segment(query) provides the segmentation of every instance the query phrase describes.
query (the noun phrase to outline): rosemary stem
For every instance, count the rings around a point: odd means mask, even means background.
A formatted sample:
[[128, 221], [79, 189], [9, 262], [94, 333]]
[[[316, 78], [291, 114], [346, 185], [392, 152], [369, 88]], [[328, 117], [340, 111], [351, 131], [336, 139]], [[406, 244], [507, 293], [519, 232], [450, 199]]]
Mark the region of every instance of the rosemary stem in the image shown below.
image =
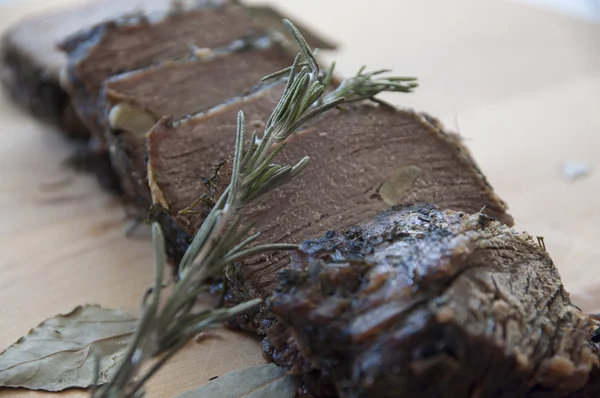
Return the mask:
[[187, 344], [188, 340], [181, 339], [177, 345], [170, 349], [167, 353], [160, 357], [157, 361], [133, 386], [129, 394], [130, 396], [137, 393], [140, 389], [156, 372], [184, 346]]

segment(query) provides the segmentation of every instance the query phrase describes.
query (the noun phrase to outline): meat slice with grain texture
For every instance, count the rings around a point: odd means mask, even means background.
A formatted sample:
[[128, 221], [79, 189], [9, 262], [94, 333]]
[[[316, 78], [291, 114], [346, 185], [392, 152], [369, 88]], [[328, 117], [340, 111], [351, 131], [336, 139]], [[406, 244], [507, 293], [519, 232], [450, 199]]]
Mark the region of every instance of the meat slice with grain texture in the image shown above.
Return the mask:
[[525, 233], [519, 233], [481, 213], [473, 215], [422, 205], [393, 208], [359, 225], [338, 232], [330, 231], [321, 238], [303, 242], [288, 268], [280, 273], [277, 288], [268, 302], [269, 311], [277, 315], [279, 323], [271, 329], [262, 346], [268, 358], [293, 372], [306, 375], [305, 387], [317, 396], [362, 397], [434, 397], [439, 398], [504, 397], [508, 398], [533, 397], [598, 396], [599, 390], [585, 390], [586, 383], [593, 384], [590, 374], [598, 372], [598, 349], [591, 340], [596, 325], [573, 304], [548, 253]]
[[[257, 87], [255, 91], [245, 96], [235, 98], [225, 103], [194, 115], [174, 121], [171, 117], [163, 117], [147, 134], [147, 151], [148, 157], [147, 176], [153, 203], [160, 205], [163, 209], [156, 214], [165, 232], [168, 254], [174, 262], [178, 262], [187, 248], [189, 242], [199, 227], [210, 208], [213, 200], [227, 180], [227, 167], [220, 168], [233, 152], [235, 144], [235, 134], [237, 113], [242, 109], [245, 113], [248, 124], [248, 131], [264, 129], [264, 122], [277, 104], [284, 89], [283, 83], [279, 82]], [[202, 197], [203, 201], [189, 212], [184, 210]], [[223, 182], [217, 187], [218, 180]]]
[[152, 203], [146, 175], [146, 134], [161, 117], [168, 116], [178, 119], [256, 90], [262, 77], [290, 65], [293, 61], [293, 56], [270, 36], [248, 41], [239, 40], [224, 48], [211, 51], [203, 50], [187, 59], [166, 61], [157, 65], [111, 77], [104, 83], [100, 98], [102, 116], [105, 121], [105, 137], [113, 165], [119, 175], [124, 192], [135, 205], [140, 214], [145, 216]]
[[103, 0], [58, 10], [44, 14], [36, 15], [22, 21], [7, 31], [2, 40], [0, 55], [0, 76], [3, 83], [15, 101], [31, 111], [34, 115], [57, 125], [68, 134], [75, 138], [86, 138], [89, 132], [77, 116], [68, 95], [60, 86], [60, 75], [67, 62], [67, 56], [55, 46], [72, 35], [108, 20], [114, 20], [125, 14], [129, 14], [143, 10], [147, 12], [167, 12], [171, 7], [172, 0]]
[[[88, 31], [92, 28], [106, 31], [126, 14], [130, 17], [147, 15], [149, 19], [166, 14], [173, 14], [207, 4], [225, 4], [219, 0], [97, 0], [26, 18], [7, 31], [3, 37], [0, 47], [0, 77], [14, 100], [40, 118], [58, 125], [66, 133], [74, 138], [85, 139], [89, 137], [89, 131], [78, 117], [65, 90], [61, 87], [60, 80], [61, 72], [67, 64], [67, 55], [58, 49], [57, 45], [81, 31]], [[281, 22], [283, 15], [271, 6], [244, 5], [244, 9], [266, 29], [281, 32], [293, 41]], [[300, 29], [313, 47], [324, 49], [334, 49], [335, 45], [301, 25]], [[198, 26], [199, 29], [215, 29], [215, 23]], [[234, 30], [231, 26], [217, 27], [217, 29]], [[81, 44], [77, 46], [93, 47], [96, 43]], [[123, 35], [141, 33], [132, 28], [130, 32]], [[94, 37], [99, 40], [101, 33], [96, 31]], [[186, 45], [189, 40], [185, 36], [181, 41]], [[132, 51], [124, 46], [121, 51]], [[142, 47], [146, 48], [152, 43], [145, 43]], [[149, 37], [153, 34], [145, 32]], [[198, 45], [203, 43], [190, 43]]]
[[102, 23], [69, 37], [60, 44], [61, 48], [67, 55], [66, 73], [62, 84], [71, 96], [77, 113], [95, 136], [101, 137], [103, 130], [99, 123], [98, 96], [102, 84], [107, 78], [116, 74], [149, 66], [167, 60], [188, 56], [193, 48], [205, 48], [212, 49], [222, 47], [235, 40], [254, 36], [265, 32], [242, 6], [223, 0], [175, 1], [167, 11], [149, 12], [142, 10], [138, 13], [123, 16], [118, 19]]
[[[438, 121], [415, 112], [365, 102], [334, 110], [289, 138], [276, 160], [283, 164], [294, 164], [306, 155], [311, 159], [305, 171], [293, 181], [250, 204], [245, 212], [254, 221], [253, 232], [261, 232], [260, 242], [284, 242], [297, 243], [320, 235], [329, 229], [349, 226], [360, 222], [393, 205], [421, 202], [430, 202], [446, 208], [474, 212], [485, 208], [487, 214], [509, 225], [513, 220], [506, 212], [506, 206], [496, 195], [457, 136], [444, 130]], [[228, 158], [233, 153], [236, 115], [240, 109], [246, 112], [248, 124], [247, 133], [262, 129], [261, 121], [266, 120], [280, 97], [283, 86], [275, 84], [206, 112], [175, 122], [166, 119], [158, 123], [148, 135], [148, 173], [155, 203], [161, 204], [181, 233], [168, 237], [169, 242], [184, 242], [198, 230], [212, 202], [228, 183], [229, 164], [225, 164], [213, 178], [215, 164]], [[277, 271], [289, 263], [287, 254], [280, 253], [262, 256], [250, 260], [242, 266], [234, 266], [229, 274], [232, 288], [228, 297], [232, 303], [269, 294], [275, 286]], [[200, 198], [200, 204], [189, 212], [185, 209]], [[172, 253], [184, 250], [186, 246], [172, 247]], [[253, 330], [260, 325], [246, 325]]]

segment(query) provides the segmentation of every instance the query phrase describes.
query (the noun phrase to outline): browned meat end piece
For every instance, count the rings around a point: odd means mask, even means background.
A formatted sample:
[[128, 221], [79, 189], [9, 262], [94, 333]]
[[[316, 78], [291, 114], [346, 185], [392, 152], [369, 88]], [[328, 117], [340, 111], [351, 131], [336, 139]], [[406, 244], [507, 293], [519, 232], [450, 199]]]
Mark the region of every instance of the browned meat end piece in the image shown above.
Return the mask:
[[338, 232], [329, 231], [323, 238], [304, 242], [293, 256], [291, 266], [280, 273], [277, 288], [267, 304], [282, 324], [272, 329], [263, 346], [271, 360], [297, 373], [321, 374], [321, 387], [334, 386], [333, 394], [342, 397], [434, 397], [438, 398], [505, 397], [559, 397], [584, 388], [591, 372], [598, 369], [598, 350], [590, 340], [596, 326], [570, 300], [550, 257], [528, 234], [516, 232], [482, 214], [471, 215], [424, 205], [394, 208], [358, 226]]
[[[255, 89], [262, 77], [292, 64], [293, 56], [266, 36], [255, 41], [226, 48], [200, 58], [196, 57], [179, 61], [167, 61], [155, 66], [116, 76], [107, 80], [104, 84], [100, 99], [103, 114], [106, 121], [105, 139], [108, 143], [113, 164], [120, 177], [125, 194], [137, 204], [140, 212], [144, 215], [151, 204], [150, 193], [146, 176], [146, 134], [159, 119], [165, 115], [172, 116], [177, 119], [221, 103]], [[206, 169], [193, 171], [199, 175], [207, 172]], [[214, 161], [217, 157], [207, 156]]]
[[[246, 210], [249, 217], [255, 220], [254, 230], [262, 232], [261, 242], [286, 242], [297, 243], [320, 235], [329, 229], [354, 225], [393, 205], [421, 202], [431, 202], [446, 208], [475, 212], [485, 207], [487, 214], [511, 226], [513, 220], [506, 212], [506, 206], [495, 194], [458, 138], [442, 130], [438, 124], [412, 111], [362, 103], [328, 114], [320, 121], [291, 137], [278, 157], [278, 162], [293, 164], [307, 154], [311, 159], [306, 171], [292, 182], [251, 204]], [[248, 131], [261, 130], [259, 121], [266, 120], [281, 92], [281, 87], [276, 87], [274, 93], [266, 97], [262, 94], [240, 100], [176, 123], [162, 122], [149, 133], [149, 173], [155, 201], [163, 205], [185, 233], [191, 236], [197, 231], [205, 214], [178, 214], [205, 193], [204, 199], [212, 196], [201, 177], [211, 178], [214, 163], [228, 158], [233, 151], [236, 114], [241, 109], [248, 112]], [[275, 285], [277, 271], [289, 263], [288, 255], [278, 254], [258, 258], [231, 272], [233, 287], [230, 298], [233, 302], [270, 293]], [[225, 175], [217, 185], [224, 186], [228, 181]], [[193, 209], [206, 213], [210, 206]]]
[[175, 7], [166, 12], [142, 13], [103, 23], [70, 37], [60, 45], [68, 56], [64, 86], [72, 97], [77, 112], [93, 133], [100, 137], [102, 130], [98, 122], [98, 96], [101, 86], [105, 79], [116, 74], [145, 67], [164, 61], [189, 55], [191, 46], [212, 49], [222, 47], [236, 39], [252, 36], [264, 31], [248, 14], [242, 6], [230, 4], [226, 1], [207, 1], [180, 3], [181, 7]]

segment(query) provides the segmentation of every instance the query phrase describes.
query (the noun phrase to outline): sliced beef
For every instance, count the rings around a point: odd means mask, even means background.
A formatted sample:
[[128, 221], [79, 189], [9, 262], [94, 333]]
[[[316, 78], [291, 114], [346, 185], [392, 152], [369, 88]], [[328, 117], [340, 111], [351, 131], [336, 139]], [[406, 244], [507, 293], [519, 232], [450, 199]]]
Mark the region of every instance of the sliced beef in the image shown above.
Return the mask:
[[155, 66], [115, 76], [106, 81], [100, 97], [102, 111], [106, 122], [105, 138], [109, 146], [114, 167], [119, 174], [126, 194], [137, 203], [139, 209], [144, 215], [151, 203], [150, 193], [146, 176], [146, 134], [161, 117], [168, 115], [178, 119], [188, 114], [212, 107], [229, 99], [254, 90], [263, 76], [291, 65], [293, 61], [293, 56], [267, 36], [251, 42], [237, 42], [226, 48], [179, 61], [167, 61]]
[[273, 361], [297, 373], [307, 373], [310, 380], [315, 380], [314, 371], [321, 376], [321, 387], [333, 386], [338, 397], [420, 397], [452, 398], [493, 397], [559, 397], [584, 388], [591, 372], [599, 368], [598, 352], [591, 339], [596, 326], [570, 300], [550, 257], [528, 234], [516, 232], [482, 214], [472, 215], [423, 205], [395, 208], [359, 225], [338, 232], [330, 231], [321, 238], [304, 242], [293, 256], [291, 266], [280, 273], [277, 288], [268, 303], [269, 310], [277, 315], [280, 325], [272, 329], [264, 344], [266, 355]]
[[170, 9], [171, 0], [105, 0], [29, 18], [23, 21], [8, 31], [2, 39], [2, 49], [0, 53], [1, 78], [8, 91], [16, 101], [39, 117], [59, 125], [64, 131], [76, 138], [85, 138], [89, 133], [77, 116], [65, 91], [60, 87], [59, 78], [61, 70], [66, 64], [66, 55], [56, 48], [56, 44], [79, 31], [103, 22], [140, 9], [157, 11]]
[[264, 31], [246, 11], [243, 7], [229, 3], [225, 0], [215, 1], [203, 0], [188, 3], [180, 2], [167, 12], [142, 13], [103, 23], [67, 39], [61, 44], [61, 48], [67, 53], [68, 59], [66, 70], [65, 87], [72, 97], [77, 112], [92, 132], [100, 136], [102, 132], [99, 122], [98, 97], [101, 86], [105, 79], [116, 74], [141, 68], [164, 61], [189, 55], [192, 47], [213, 49], [225, 46], [234, 40], [253, 36]]
[[[61, 70], [67, 65], [67, 57], [56, 45], [81, 31], [104, 23], [106, 24], [95, 29], [107, 30], [111, 24], [106, 21], [114, 21], [125, 15], [148, 15], [163, 14], [171, 12], [177, 13], [177, 0], [101, 0], [28, 18], [9, 30], [2, 39], [0, 54], [0, 78], [14, 99], [37, 116], [58, 125], [68, 134], [75, 138], [84, 139], [89, 136], [89, 132], [79, 118], [72, 105], [68, 95], [60, 85]], [[252, 16], [265, 28], [286, 32], [281, 23], [283, 17], [280, 13], [268, 6], [245, 6]], [[300, 27], [309, 43], [314, 47], [322, 49], [331, 49], [335, 46], [304, 27]], [[180, 8], [185, 9], [205, 0], [179, 0]], [[88, 33], [96, 39], [100, 39], [102, 32]], [[215, 29], [214, 24], [202, 25], [210, 29]], [[87, 47], [95, 45], [82, 43], [78, 46]], [[187, 45], [187, 37], [181, 41]], [[126, 48], [121, 48], [125, 51], [131, 51]]]
[[[256, 201], [247, 208], [247, 215], [255, 220], [254, 229], [262, 232], [261, 242], [297, 242], [316, 237], [331, 228], [349, 226], [360, 222], [393, 205], [430, 201], [445, 208], [474, 212], [484, 208], [487, 214], [507, 224], [512, 224], [512, 218], [506, 212], [506, 206], [494, 193], [458, 137], [443, 130], [438, 122], [411, 111], [364, 103], [329, 112], [320, 120], [291, 137], [277, 159], [284, 164], [292, 164], [307, 154], [311, 159], [305, 172], [289, 184]], [[173, 123], [165, 119], [149, 133], [149, 170], [155, 201], [166, 208], [184, 232], [190, 236], [196, 232], [215, 195], [211, 190], [214, 183], [222, 188], [228, 183], [226, 167], [221, 168], [222, 177], [205, 184], [206, 178], [213, 177], [212, 164], [228, 158], [233, 151], [236, 114], [240, 109], [248, 112], [249, 132], [260, 127], [260, 121], [266, 120], [281, 92], [281, 87], [275, 87], [275, 93], [233, 101], [222, 107]], [[233, 302], [270, 293], [275, 285], [277, 271], [289, 262], [285, 253], [255, 259], [229, 274], [235, 287], [230, 298]], [[198, 214], [178, 214], [201, 196], [205, 204], [194, 209]]]
[[[148, 166], [148, 177], [153, 203], [157, 203], [163, 208], [161, 225], [165, 226], [164, 221], [169, 220], [170, 233], [164, 234], [174, 262], [178, 262], [187, 246], [180, 243], [189, 241], [209, 210], [218, 188], [227, 184], [227, 165], [221, 169], [222, 162], [228, 160], [234, 148], [237, 113], [241, 109], [245, 112], [249, 133], [253, 129], [262, 130], [267, 119], [279, 100], [285, 86], [281, 82], [262, 86], [249, 95], [236, 98], [218, 106], [195, 115], [175, 121], [169, 117], [162, 118], [150, 131], [147, 136]], [[203, 195], [205, 199], [199, 206], [184, 214], [178, 214]]]

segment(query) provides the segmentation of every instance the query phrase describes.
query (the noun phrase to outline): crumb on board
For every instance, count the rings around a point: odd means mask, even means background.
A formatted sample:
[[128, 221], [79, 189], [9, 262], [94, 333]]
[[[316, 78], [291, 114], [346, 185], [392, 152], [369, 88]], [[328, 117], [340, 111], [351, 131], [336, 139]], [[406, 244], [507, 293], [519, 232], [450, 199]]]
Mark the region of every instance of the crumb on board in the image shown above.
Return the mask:
[[562, 175], [568, 180], [572, 182], [589, 176], [593, 170], [592, 166], [584, 162], [580, 161], [564, 161], [561, 166]]

